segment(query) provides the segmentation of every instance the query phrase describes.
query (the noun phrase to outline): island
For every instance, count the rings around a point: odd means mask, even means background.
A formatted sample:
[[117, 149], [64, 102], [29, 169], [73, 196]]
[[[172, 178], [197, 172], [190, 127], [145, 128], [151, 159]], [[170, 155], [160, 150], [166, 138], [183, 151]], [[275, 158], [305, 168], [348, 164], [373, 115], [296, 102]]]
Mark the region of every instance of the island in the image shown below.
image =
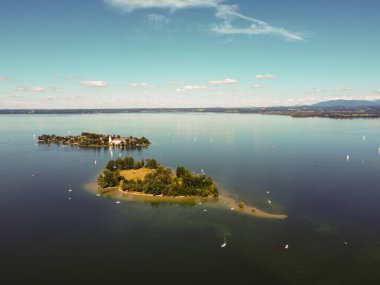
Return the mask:
[[164, 166], [159, 163], [154, 159], [149, 159], [138, 161], [134, 161], [133, 157], [127, 157], [123, 158], [120, 157], [116, 160], [110, 160], [107, 164], [103, 172], [99, 175], [98, 180], [99, 192], [103, 193], [117, 189], [130, 193], [138, 193], [148, 195], [170, 197], [203, 197], [214, 198], [218, 197], [218, 190], [217, 186], [211, 177], [207, 177], [203, 174], [195, 174], [183, 167], [177, 167], [174, 174], [172, 169]]
[[287, 214], [277, 214], [264, 211], [229, 197], [228, 193], [220, 194], [217, 186], [211, 177], [207, 177], [203, 172], [200, 174], [195, 174], [183, 167], [177, 167], [175, 171], [162, 165], [154, 159], [139, 160], [135, 161], [133, 157], [128, 157], [122, 158], [120, 157], [115, 160], [111, 160], [106, 164], [105, 168], [99, 175], [96, 183], [92, 183], [86, 184], [85, 189], [97, 193], [97, 197], [102, 195], [118, 199], [115, 203], [119, 204], [123, 200], [132, 200], [146, 202], [157, 208], [160, 203], [179, 203], [185, 205], [189, 205], [202, 207], [202, 212], [207, 212], [207, 208], [221, 208], [233, 212], [255, 216], [260, 218], [279, 219], [287, 219]]
[[45, 134], [38, 136], [38, 143], [43, 144], [56, 144], [69, 145], [81, 147], [91, 147], [95, 148], [104, 147], [119, 147], [125, 149], [132, 149], [145, 148], [149, 146], [150, 142], [147, 138], [143, 137], [139, 138], [131, 136], [127, 137], [124, 137], [120, 135], [108, 135], [85, 132], [82, 132], [81, 135], [75, 136], [58, 136], [53, 134], [49, 135]]

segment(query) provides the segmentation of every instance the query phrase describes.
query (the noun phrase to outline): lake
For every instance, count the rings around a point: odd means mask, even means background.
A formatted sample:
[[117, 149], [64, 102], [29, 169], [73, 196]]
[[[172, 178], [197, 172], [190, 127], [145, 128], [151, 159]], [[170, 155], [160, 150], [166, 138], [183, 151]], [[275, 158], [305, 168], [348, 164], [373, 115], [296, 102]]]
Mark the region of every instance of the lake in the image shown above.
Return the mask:
[[[318, 118], [297, 119], [292, 117], [235, 114], [181, 113], [159, 114], [142, 113], [134, 114], [48, 115], [0, 115], [0, 257], [0, 284], [146, 284], [150, 283], [171, 284], [231, 284], [235, 282], [243, 284], [378, 284], [380, 277], [380, 120], [337, 120]], [[215, 180], [221, 189], [233, 198], [272, 213], [288, 214], [286, 220], [274, 220], [254, 217], [204, 204], [149, 203], [123, 200], [118, 205], [112, 197], [98, 197], [84, 186], [94, 181], [111, 157], [109, 149], [91, 149], [42, 145], [35, 144], [34, 134], [79, 135], [82, 131], [147, 137], [153, 143], [148, 149], [129, 151], [113, 150], [113, 156], [132, 156], [136, 159], [155, 158], [164, 165], [171, 167], [183, 166], [195, 172], [203, 171]], [[225, 237], [228, 245], [221, 249]]]

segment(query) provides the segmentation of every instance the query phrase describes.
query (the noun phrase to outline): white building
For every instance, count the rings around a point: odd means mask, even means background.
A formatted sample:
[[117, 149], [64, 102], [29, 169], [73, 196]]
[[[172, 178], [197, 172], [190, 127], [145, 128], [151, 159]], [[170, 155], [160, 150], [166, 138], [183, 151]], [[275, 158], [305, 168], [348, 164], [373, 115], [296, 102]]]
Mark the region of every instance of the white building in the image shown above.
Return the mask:
[[121, 139], [116, 139], [118, 138], [112, 139], [111, 136], [109, 136], [109, 144], [112, 145], [120, 145], [123, 140]]

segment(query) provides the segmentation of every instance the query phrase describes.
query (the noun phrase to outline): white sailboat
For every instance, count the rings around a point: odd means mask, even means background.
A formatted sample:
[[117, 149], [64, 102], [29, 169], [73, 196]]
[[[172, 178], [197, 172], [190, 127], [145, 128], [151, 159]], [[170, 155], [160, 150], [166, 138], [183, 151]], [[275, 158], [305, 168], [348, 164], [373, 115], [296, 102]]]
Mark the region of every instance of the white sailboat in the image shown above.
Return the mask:
[[213, 139], [211, 137], [210, 140], [210, 144], [213, 143]]
[[96, 159], [94, 162], [95, 166], [97, 163]]
[[348, 154], [346, 157], [346, 158], [347, 163], [350, 159], [350, 156]]
[[221, 246], [221, 248], [222, 248], [226, 247], [227, 243], [226, 242], [225, 236], [224, 238], [224, 242]]

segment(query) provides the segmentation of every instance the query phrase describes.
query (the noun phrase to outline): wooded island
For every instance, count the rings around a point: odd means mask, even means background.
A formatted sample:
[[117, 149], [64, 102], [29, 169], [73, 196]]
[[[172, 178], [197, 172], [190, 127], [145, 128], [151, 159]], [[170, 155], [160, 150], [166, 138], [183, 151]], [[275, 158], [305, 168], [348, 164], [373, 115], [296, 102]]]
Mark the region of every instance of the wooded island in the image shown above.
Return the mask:
[[177, 167], [174, 175], [170, 168], [161, 165], [154, 159], [148, 159], [135, 162], [132, 157], [125, 157], [124, 159], [120, 158], [116, 160], [110, 160], [107, 164], [105, 170], [98, 176], [98, 183], [100, 192], [106, 192], [118, 188], [126, 192], [140, 192], [140, 193], [158, 196], [159, 195], [172, 197], [181, 196], [218, 197], [218, 190], [216, 185], [213, 181], [211, 177], [207, 177], [203, 174], [194, 174], [183, 167]]
[[70, 145], [82, 147], [117, 147], [129, 149], [144, 148], [149, 146], [150, 142], [147, 138], [143, 137], [139, 138], [130, 136], [128, 137], [123, 137], [119, 135], [109, 135], [90, 133], [86, 132], [82, 132], [80, 136], [65, 136], [47, 135], [45, 134], [38, 136], [38, 142], [41, 144], [57, 144]]

